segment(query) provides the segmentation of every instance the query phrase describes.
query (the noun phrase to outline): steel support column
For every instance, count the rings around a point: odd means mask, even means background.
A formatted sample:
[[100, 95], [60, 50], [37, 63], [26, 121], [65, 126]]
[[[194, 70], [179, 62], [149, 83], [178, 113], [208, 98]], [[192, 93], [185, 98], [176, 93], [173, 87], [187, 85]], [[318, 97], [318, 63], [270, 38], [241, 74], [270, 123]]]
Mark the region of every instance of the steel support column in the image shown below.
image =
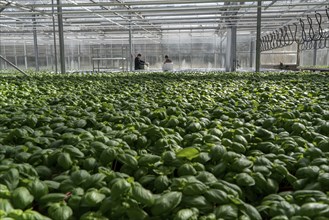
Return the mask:
[[92, 71], [94, 71], [94, 61], [92, 60], [93, 52], [93, 48], [92, 50], [90, 43], [89, 45], [89, 54], [88, 52], [89, 56], [89, 62], [92, 63]]
[[300, 66], [300, 59], [301, 55], [300, 57], [301, 53], [300, 48], [300, 44], [297, 44], [297, 50], [296, 59], [296, 63], [297, 67]]
[[236, 70], [236, 61], [237, 63], [236, 54], [236, 36], [237, 28], [236, 26], [232, 26], [232, 27], [228, 29], [227, 34], [227, 45], [226, 54], [225, 67], [225, 71], [228, 72], [232, 72]]
[[[7, 58], [6, 53], [6, 47], [4, 43], [3, 48], [3, 58]], [[4, 62], [4, 66], [3, 64], [4, 69], [7, 69], [8, 68], [7, 63], [8, 62]], [[2, 52], [0, 55], [1, 57]], [[2, 60], [6, 61], [3, 59], [2, 59]]]
[[256, 61], [255, 67], [255, 71], [258, 72], [260, 71], [260, 65], [261, 61], [260, 63], [261, 55], [261, 36], [261, 0], [258, 0], [257, 5], [257, 24], [256, 41], [256, 57], [255, 61]]
[[[124, 50], [125, 48], [122, 44], [121, 46], [121, 57], [124, 58]], [[122, 60], [122, 71], [125, 71], [125, 60]]]
[[129, 60], [130, 66], [129, 71], [132, 71], [133, 69], [133, 59], [132, 44], [132, 28], [131, 19], [131, 15], [129, 15]]
[[54, 50], [54, 62], [53, 60], [55, 68], [55, 73], [59, 72], [58, 71], [57, 64], [58, 66], [57, 53], [57, 49], [56, 36], [55, 19], [55, 15], [54, 0], [52, 0], [52, 18], [53, 34]]
[[[252, 68], [253, 66], [253, 62], [254, 62], [253, 58], [254, 50], [254, 45], [255, 47], [253, 39], [251, 37], [250, 42], [250, 52], [249, 57], [250, 55], [249, 63], [249, 67]], [[253, 35], [251, 32], [251, 36]]]
[[327, 48], [327, 52], [325, 57], [325, 61], [326, 59], [327, 61], [326, 65], [329, 66], [329, 61], [328, 56], [329, 52], [329, 48]]
[[58, 20], [58, 25], [59, 39], [60, 55], [60, 59], [61, 73], [64, 74], [66, 72], [65, 67], [65, 56], [64, 39], [63, 22], [62, 13], [61, 0], [57, 0], [57, 4]]
[[191, 38], [190, 45], [190, 54], [189, 52], [190, 56], [190, 67], [192, 70], [193, 66], [193, 42], [192, 31], [191, 29], [190, 40]]
[[237, 48], [236, 45], [237, 39], [236, 41], [237, 37], [237, 26], [233, 26], [231, 29], [232, 31], [231, 35], [232, 39], [231, 44], [231, 71], [236, 71], [237, 63], [238, 63], [236, 53]]
[[48, 51], [48, 45], [45, 45], [45, 51], [46, 61], [46, 65], [48, 69], [49, 64]]
[[178, 37], [179, 37], [178, 49], [179, 53], [178, 51], [179, 63], [179, 69], [182, 69], [183, 67], [183, 65], [181, 57], [181, 36], [180, 38], [181, 34], [180, 36], [180, 30], [179, 33]]
[[313, 57], [313, 66], [316, 66], [317, 64], [317, 41], [314, 41]]
[[227, 37], [226, 42], [227, 42], [226, 46], [225, 59], [225, 70], [226, 72], [230, 72], [231, 70], [231, 43], [232, 39], [231, 38], [231, 34], [232, 30], [230, 29], [228, 29], [227, 32]]
[[129, 53], [129, 49], [126, 47], [130, 47], [127, 45], [124, 47], [125, 53], [125, 57], [127, 57], [125, 62], [126, 70], [127, 71], [129, 71], [129, 65], [130, 67], [129, 60], [130, 62], [129, 57], [131, 55], [127, 54]]
[[[4, 63], [3, 65], [1, 58], [0, 61], [0, 70], [3, 69], [4, 69]], [[0, 43], [0, 56], [2, 53], [2, 49], [1, 40]]]
[[15, 65], [17, 66], [18, 65], [17, 54], [17, 50], [16, 43], [14, 43], [14, 55]]
[[81, 46], [79, 41], [78, 48], [78, 67], [80, 71], [81, 69]]
[[24, 40], [24, 57], [25, 69], [28, 69], [27, 52], [26, 43]]
[[33, 28], [33, 32], [34, 46], [35, 62], [35, 67], [36, 71], [39, 71], [39, 60], [38, 43], [37, 38], [36, 21], [36, 16], [34, 13], [32, 16]]
[[219, 60], [220, 62], [219, 67], [222, 68], [223, 68], [224, 65], [222, 64], [226, 61], [224, 60], [223, 47], [223, 35], [220, 35], [220, 39], [219, 54]]

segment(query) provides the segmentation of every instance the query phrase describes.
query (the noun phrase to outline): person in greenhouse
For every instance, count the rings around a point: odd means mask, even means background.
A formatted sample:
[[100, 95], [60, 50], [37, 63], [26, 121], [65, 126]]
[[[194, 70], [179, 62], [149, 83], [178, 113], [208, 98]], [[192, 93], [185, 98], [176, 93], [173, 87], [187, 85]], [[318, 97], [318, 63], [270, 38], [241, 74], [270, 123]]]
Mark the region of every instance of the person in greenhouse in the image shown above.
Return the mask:
[[170, 59], [168, 55], [165, 55], [165, 60], [163, 64], [162, 69], [164, 72], [171, 71], [173, 70], [173, 63], [171, 59]]
[[172, 63], [172, 61], [173, 60], [169, 59], [168, 55], [165, 55], [165, 59], [164, 64], [167, 63]]
[[139, 54], [138, 54], [135, 59], [135, 70], [143, 70], [145, 69], [145, 65], [148, 65], [145, 61], [141, 59], [141, 56], [143, 55]]

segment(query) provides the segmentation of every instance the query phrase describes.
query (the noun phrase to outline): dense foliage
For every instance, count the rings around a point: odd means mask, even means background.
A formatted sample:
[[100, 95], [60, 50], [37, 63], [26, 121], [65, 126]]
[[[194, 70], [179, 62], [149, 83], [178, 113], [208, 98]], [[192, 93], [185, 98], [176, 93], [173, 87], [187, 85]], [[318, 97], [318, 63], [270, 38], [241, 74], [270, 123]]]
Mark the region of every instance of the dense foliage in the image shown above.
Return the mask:
[[5, 220], [14, 219], [51, 219], [58, 220], [77, 219], [86, 220], [125, 219], [182, 220], [249, 219], [253, 220], [270, 219], [299, 219], [320, 220], [329, 218], [329, 77], [324, 74], [290, 73], [165, 73], [119, 73], [104, 75], [53, 75], [45, 74], [24, 78], [17, 76], [0, 76], [0, 218]]

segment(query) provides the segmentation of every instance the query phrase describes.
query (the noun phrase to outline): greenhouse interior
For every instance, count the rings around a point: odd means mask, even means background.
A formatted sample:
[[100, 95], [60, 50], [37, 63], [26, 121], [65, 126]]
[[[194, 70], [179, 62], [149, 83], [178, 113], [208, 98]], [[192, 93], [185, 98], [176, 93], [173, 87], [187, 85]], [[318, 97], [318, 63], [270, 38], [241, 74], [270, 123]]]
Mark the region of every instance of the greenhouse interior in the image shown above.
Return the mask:
[[[82, 0], [46, 1], [36, 1], [22, 0], [18, 1], [0, 0], [1, 12], [0, 22], [1, 34], [1, 55], [20, 68], [25, 69], [49, 70], [59, 72], [64, 65], [63, 71], [119, 70], [124, 71], [133, 70], [133, 59], [139, 53], [143, 55], [143, 59], [149, 63], [149, 70], [160, 70], [165, 55], [168, 54], [174, 62], [175, 70], [202, 69], [215, 69], [227, 71], [244, 70], [253, 70], [261, 68], [269, 68], [283, 64], [303, 66], [329, 66], [328, 49], [328, 25], [329, 16], [327, 6], [329, 2], [320, 0], [260, 1], [216, 1], [212, 0], [202, 1], [189, 0], [179, 1], [160, 1], [155, 0], [139, 1]], [[0, 69], [12, 68], [5, 61], [1, 60]]]
[[329, 0], [233, 0], [0, 0], [0, 220], [329, 220]]

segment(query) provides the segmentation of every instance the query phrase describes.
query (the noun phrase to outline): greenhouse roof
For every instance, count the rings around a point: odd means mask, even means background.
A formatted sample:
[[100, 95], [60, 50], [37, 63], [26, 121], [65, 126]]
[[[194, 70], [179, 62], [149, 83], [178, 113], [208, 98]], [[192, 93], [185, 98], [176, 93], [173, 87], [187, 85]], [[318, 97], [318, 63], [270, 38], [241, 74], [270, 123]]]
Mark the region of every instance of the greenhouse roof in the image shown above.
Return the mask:
[[[0, 0], [0, 27], [3, 39], [10, 40], [18, 40], [31, 33], [34, 27], [46, 36], [53, 34], [53, 22], [56, 23], [58, 13], [63, 16], [64, 31], [67, 37], [74, 39], [101, 39], [108, 35], [112, 39], [128, 38], [128, 32], [131, 26], [133, 32], [142, 38], [159, 39], [163, 36], [185, 32], [192, 33], [211, 33], [215, 34], [226, 32], [227, 28], [236, 26], [238, 31], [248, 33], [256, 31], [257, 22], [257, 1], [243, 0], [228, 1], [208, 0], [61, 0], [62, 13], [57, 11], [57, 0]], [[262, 18], [261, 29], [263, 33], [277, 29], [298, 22], [299, 17], [306, 19], [308, 15], [313, 19], [313, 23], [319, 22], [314, 16], [316, 11], [322, 15], [320, 23], [325, 23], [327, 29], [329, 17], [326, 7], [329, 1], [325, 0], [272, 0], [270, 1], [262, 1]]]

